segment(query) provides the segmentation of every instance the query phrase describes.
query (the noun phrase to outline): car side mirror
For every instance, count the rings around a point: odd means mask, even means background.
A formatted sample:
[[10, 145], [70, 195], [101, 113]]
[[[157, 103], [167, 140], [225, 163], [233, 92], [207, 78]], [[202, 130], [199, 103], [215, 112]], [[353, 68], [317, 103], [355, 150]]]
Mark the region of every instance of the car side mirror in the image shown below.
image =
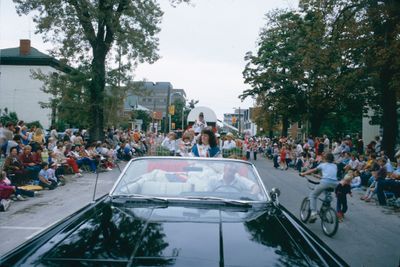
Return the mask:
[[278, 200], [278, 198], [280, 195], [280, 191], [279, 189], [274, 187], [274, 188], [271, 189], [270, 194], [271, 197], [274, 202]]

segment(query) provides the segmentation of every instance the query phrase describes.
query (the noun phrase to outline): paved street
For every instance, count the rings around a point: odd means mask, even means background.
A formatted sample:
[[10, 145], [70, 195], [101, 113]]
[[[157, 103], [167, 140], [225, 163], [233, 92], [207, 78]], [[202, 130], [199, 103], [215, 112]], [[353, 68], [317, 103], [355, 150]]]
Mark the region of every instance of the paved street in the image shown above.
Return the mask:
[[[398, 266], [400, 257], [399, 239], [400, 235], [400, 212], [394, 212], [380, 207], [373, 203], [365, 203], [358, 199], [362, 192], [354, 192], [353, 198], [349, 198], [349, 211], [344, 222], [340, 224], [338, 232], [334, 238], [323, 236], [319, 221], [307, 226], [352, 266]], [[0, 213], [0, 234], [1, 238], [0, 255], [22, 243], [45, 228], [72, 213], [91, 201], [96, 177], [92, 174], [87, 174], [81, 178], [70, 178], [65, 186], [52, 191], [44, 191], [39, 197], [23, 201], [13, 202], [8, 211]], [[277, 187], [281, 189], [280, 202], [297, 216], [301, 200], [309, 193], [306, 180], [291, 170], [287, 171], [275, 170], [272, 166], [272, 161], [260, 159], [255, 163], [264, 182], [268, 188]], [[96, 198], [108, 192], [119, 175], [119, 171], [116, 169], [110, 172], [100, 174]]]

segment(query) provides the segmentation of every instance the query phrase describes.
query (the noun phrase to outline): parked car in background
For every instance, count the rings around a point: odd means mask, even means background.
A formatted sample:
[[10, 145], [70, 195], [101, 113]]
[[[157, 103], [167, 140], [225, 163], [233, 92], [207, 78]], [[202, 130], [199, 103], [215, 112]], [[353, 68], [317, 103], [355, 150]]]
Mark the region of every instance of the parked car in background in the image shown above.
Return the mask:
[[278, 201], [279, 192], [275, 189], [267, 190], [261, 180], [255, 166], [248, 162], [239, 160], [224, 159], [171, 157], [142, 157], [130, 161], [123, 171], [109, 194], [92, 203], [23, 244], [0, 259], [0, 266], [210, 266], [348, 266], [345, 262], [317, 237], [304, 227], [300, 221], [286, 210]]

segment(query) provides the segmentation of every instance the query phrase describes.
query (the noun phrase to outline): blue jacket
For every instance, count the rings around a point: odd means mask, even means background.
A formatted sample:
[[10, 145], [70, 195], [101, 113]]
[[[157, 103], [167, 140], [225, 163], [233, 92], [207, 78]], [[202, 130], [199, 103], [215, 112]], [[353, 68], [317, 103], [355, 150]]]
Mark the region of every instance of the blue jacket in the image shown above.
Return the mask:
[[[219, 155], [220, 151], [219, 147], [211, 147], [208, 149], [208, 153], [209, 157], [214, 157]], [[195, 145], [194, 145], [192, 149], [192, 153], [197, 157], [199, 157], [199, 153], [197, 144]]]

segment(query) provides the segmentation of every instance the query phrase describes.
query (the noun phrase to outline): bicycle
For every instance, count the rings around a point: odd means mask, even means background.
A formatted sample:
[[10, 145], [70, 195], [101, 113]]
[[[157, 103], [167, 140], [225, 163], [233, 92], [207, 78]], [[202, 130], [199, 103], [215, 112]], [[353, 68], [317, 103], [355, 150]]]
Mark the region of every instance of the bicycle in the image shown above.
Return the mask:
[[[326, 198], [318, 198], [322, 203], [322, 204], [318, 212], [318, 214], [321, 219], [321, 227], [323, 232], [326, 236], [331, 237], [335, 235], [338, 229], [338, 218], [335, 210], [331, 206], [332, 198], [331, 193], [335, 190], [331, 189], [327, 189], [324, 193]], [[311, 214], [309, 197], [305, 197], [301, 203], [300, 212], [300, 220], [304, 223], [308, 222]], [[314, 180], [310, 180], [307, 176], [308, 185], [309, 189], [314, 190], [315, 186], [314, 187], [309, 184], [312, 184], [316, 185], [320, 183]]]

